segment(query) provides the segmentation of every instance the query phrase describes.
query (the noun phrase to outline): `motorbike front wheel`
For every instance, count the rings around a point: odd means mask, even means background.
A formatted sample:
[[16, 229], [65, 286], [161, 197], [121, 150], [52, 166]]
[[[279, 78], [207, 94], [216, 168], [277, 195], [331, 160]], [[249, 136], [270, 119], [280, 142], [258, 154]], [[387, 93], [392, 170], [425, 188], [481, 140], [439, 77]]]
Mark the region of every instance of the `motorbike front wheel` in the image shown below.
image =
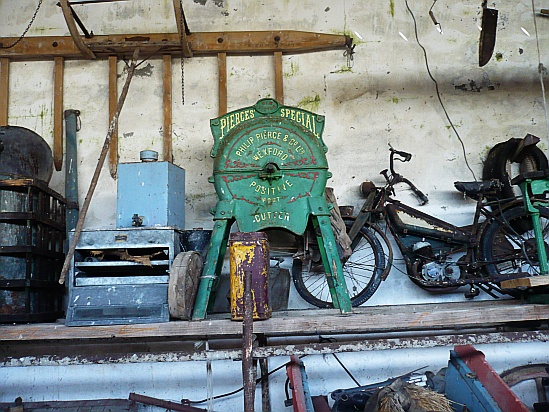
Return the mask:
[[[383, 248], [379, 240], [371, 230], [364, 226], [359, 232], [350, 257], [343, 264], [343, 273], [353, 308], [357, 307], [369, 299], [379, 287], [381, 280], [381, 276], [385, 268], [385, 256]], [[292, 276], [295, 287], [300, 296], [309, 303], [320, 308], [333, 308], [333, 303], [323, 266], [312, 266], [304, 271], [302, 260], [294, 259], [292, 270]], [[352, 220], [346, 220], [347, 232], [353, 224]]]
[[[520, 206], [509, 209], [489, 223], [482, 240], [481, 249], [484, 260], [487, 264], [486, 269], [488, 275], [493, 276], [520, 273], [524, 273], [524, 277], [540, 274], [540, 267], [531, 215]], [[545, 250], [548, 251], [549, 237], [549, 208], [541, 207], [540, 212], [540, 221], [543, 235]]]

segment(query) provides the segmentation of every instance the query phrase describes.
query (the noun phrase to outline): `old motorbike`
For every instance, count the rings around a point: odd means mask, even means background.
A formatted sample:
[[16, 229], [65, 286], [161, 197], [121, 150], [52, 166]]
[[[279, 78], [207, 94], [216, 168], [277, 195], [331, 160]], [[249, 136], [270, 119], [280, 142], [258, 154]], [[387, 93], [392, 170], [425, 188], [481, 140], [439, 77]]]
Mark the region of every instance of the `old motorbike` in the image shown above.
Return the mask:
[[[353, 217], [349, 207], [340, 207], [351, 243], [352, 255], [342, 258], [344, 274], [352, 305], [359, 306], [372, 296], [393, 267], [393, 251], [388, 234], [392, 235], [404, 262], [407, 276], [418, 286], [431, 292], [448, 292], [467, 285], [466, 297], [473, 298], [483, 291], [494, 297], [516, 294], [516, 289], [501, 289], [500, 281], [539, 274], [540, 266], [531, 216], [524, 208], [522, 198], [500, 199], [502, 184], [498, 179], [470, 182], [455, 182], [455, 188], [476, 202], [472, 223], [466, 226], [456, 226], [446, 221], [430, 215], [395, 199], [395, 185], [403, 183], [408, 186], [423, 206], [429, 199], [411, 181], [395, 171], [395, 161], [410, 162], [412, 154], [390, 148], [390, 167], [381, 172], [386, 182], [382, 187], [370, 182], [361, 183], [361, 192], [366, 198], [358, 214]], [[333, 307], [323, 268], [314, 258], [314, 246], [306, 245], [313, 252], [301, 254], [293, 260], [292, 277], [297, 291], [308, 303], [323, 308]], [[542, 206], [538, 209], [544, 244], [546, 249], [549, 241], [549, 208]]]

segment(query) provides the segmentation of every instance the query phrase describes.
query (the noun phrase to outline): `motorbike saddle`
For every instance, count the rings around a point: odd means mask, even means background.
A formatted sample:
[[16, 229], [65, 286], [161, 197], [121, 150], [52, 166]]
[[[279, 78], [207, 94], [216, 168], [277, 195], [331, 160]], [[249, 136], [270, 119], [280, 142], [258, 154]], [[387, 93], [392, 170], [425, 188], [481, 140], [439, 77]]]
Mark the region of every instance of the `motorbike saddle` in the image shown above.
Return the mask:
[[492, 179], [487, 181], [463, 182], [454, 182], [454, 186], [455, 186], [457, 190], [472, 198], [476, 199], [480, 193], [481, 194], [492, 193], [501, 189], [502, 186], [500, 181], [497, 179]]

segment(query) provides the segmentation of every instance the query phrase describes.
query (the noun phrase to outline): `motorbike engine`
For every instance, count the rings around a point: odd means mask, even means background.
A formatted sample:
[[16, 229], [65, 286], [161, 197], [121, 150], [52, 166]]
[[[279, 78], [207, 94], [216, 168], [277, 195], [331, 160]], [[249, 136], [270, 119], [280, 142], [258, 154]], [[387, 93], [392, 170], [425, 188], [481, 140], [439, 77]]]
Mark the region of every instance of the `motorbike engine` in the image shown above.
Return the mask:
[[450, 256], [435, 256], [431, 244], [428, 242], [422, 241], [413, 245], [413, 251], [417, 254], [422, 257], [421, 271], [421, 275], [424, 280], [430, 282], [435, 281], [442, 282], [446, 282], [454, 280], [458, 280], [461, 276], [461, 269]]
[[460, 277], [460, 267], [456, 263], [452, 261], [447, 260], [443, 262], [437, 261], [432, 261], [427, 263], [423, 265], [421, 273], [423, 277], [426, 281], [445, 281], [458, 280]]

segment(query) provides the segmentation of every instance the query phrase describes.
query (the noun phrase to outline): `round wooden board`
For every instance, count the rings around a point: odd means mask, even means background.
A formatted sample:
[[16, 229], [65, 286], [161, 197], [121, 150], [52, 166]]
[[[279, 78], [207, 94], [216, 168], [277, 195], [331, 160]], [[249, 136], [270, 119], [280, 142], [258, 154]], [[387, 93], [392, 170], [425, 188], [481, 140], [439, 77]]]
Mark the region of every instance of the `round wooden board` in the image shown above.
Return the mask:
[[201, 254], [195, 251], [180, 252], [175, 258], [172, 264], [169, 277], [168, 298], [168, 304], [170, 316], [178, 319], [189, 320], [191, 317], [199, 281], [203, 266], [203, 260]]

